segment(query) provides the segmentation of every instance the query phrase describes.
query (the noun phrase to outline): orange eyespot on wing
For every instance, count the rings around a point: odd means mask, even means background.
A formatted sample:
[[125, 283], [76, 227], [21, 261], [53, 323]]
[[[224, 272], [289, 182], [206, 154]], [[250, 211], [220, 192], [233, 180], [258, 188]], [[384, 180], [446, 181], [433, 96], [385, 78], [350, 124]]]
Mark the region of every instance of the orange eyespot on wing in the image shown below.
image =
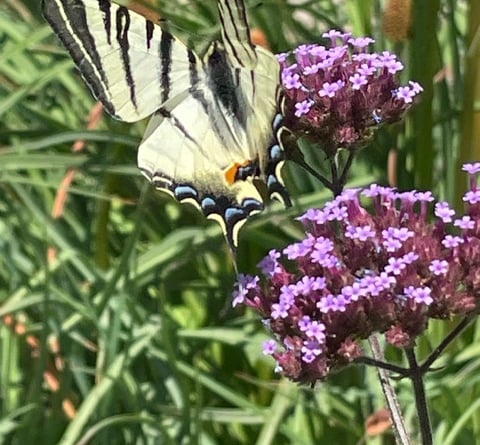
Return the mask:
[[224, 175], [226, 180], [229, 185], [232, 185], [238, 178], [239, 180], [238, 173], [240, 168], [247, 167], [252, 164], [252, 163], [253, 162], [248, 160], [241, 163], [237, 162], [230, 166], [226, 169]]

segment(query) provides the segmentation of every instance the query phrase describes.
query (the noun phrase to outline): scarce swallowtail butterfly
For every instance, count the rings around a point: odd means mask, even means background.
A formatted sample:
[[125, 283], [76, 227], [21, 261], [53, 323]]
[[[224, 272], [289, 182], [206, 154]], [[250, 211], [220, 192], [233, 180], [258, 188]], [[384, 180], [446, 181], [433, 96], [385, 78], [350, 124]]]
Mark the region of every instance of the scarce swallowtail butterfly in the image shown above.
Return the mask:
[[88, 85], [110, 115], [123, 121], [132, 122], [152, 116], [138, 151], [138, 167], [155, 187], [168, 192], [181, 202], [189, 202], [200, 208], [207, 217], [216, 220], [221, 224], [232, 250], [237, 246], [238, 231], [249, 216], [264, 209], [264, 198], [277, 198], [289, 205], [289, 198], [280, 176], [284, 155], [280, 142], [282, 118], [280, 111], [280, 66], [273, 54], [251, 43], [243, 0], [217, 0], [221, 27], [221, 41], [212, 43], [202, 60], [190, 49], [161, 27], [140, 15], [107, 0], [43, 0], [43, 10], [45, 17], [72, 57]]

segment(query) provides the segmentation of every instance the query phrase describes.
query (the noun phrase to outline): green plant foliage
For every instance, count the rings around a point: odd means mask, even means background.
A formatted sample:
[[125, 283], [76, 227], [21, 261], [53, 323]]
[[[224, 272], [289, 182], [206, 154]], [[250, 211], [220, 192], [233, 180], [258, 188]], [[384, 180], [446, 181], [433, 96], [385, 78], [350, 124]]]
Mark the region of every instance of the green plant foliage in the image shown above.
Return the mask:
[[[0, 444], [31, 444], [267, 444], [360, 443], [365, 434], [365, 419], [385, 405], [374, 370], [354, 367], [313, 388], [301, 388], [275, 377], [271, 359], [261, 355], [261, 342], [268, 337], [260, 321], [248, 311], [231, 309], [231, 291], [235, 276], [229, 251], [219, 228], [196, 211], [154, 191], [136, 169], [136, 151], [146, 124], [127, 125], [103, 116], [93, 129], [86, 129], [95, 103], [69, 58], [40, 14], [38, 0], [8, 0], [0, 2]], [[383, 35], [380, 14], [386, 1], [311, 0], [307, 1], [268, 0], [247, 2], [250, 23], [264, 31], [273, 52], [285, 51], [305, 42], [317, 41], [328, 28], [350, 28], [355, 35], [372, 34], [379, 48], [394, 49], [411, 71], [407, 74], [425, 86], [424, 100], [406, 121], [381, 130], [373, 144], [357, 157], [349, 187], [385, 181], [388, 155], [396, 149], [398, 185], [403, 188], [431, 188], [443, 198], [454, 198], [463, 192], [457, 177], [457, 163], [478, 151], [468, 137], [474, 135], [473, 125], [463, 127], [464, 120], [473, 120], [474, 99], [464, 109], [464, 98], [478, 95], [478, 59], [464, 61], [473, 39], [474, 18], [467, 22], [472, 5], [445, 0], [415, 2], [410, 40], [394, 45]], [[438, 444], [480, 444], [478, 325], [473, 327], [441, 359], [442, 370], [429, 376], [427, 387]], [[279, 248], [302, 235], [294, 216], [330, 198], [321, 185], [294, 166], [289, 166], [286, 180], [294, 198], [294, 207], [286, 211], [277, 205], [247, 223], [240, 236], [239, 270], [251, 272], [270, 248]], [[219, 33], [215, 1], [158, 0], [158, 8], [173, 32], [202, 48]], [[410, 386], [398, 381], [399, 396], [411, 431], [416, 431]], [[422, 347], [429, 351], [449, 332], [444, 322], [433, 325]], [[393, 444], [390, 431], [365, 441], [370, 444]], [[53, 214], [59, 194], [65, 198], [60, 217]], [[305, 154], [312, 163], [323, 161], [320, 155], [310, 151]], [[464, 73], [468, 67], [470, 89], [465, 90]], [[76, 141], [84, 141], [81, 150], [72, 150]], [[70, 174], [73, 178], [69, 187], [61, 188]], [[467, 139], [471, 144], [466, 148], [459, 144]]]

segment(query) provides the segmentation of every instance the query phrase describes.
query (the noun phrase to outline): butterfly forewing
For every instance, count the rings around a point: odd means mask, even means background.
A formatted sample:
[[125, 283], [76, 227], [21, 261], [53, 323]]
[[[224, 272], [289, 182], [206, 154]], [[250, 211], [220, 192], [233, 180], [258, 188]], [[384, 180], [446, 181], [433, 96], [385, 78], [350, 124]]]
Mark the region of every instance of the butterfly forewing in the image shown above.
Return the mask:
[[124, 121], [132, 122], [151, 115], [163, 102], [189, 89], [191, 83], [192, 71], [196, 72], [199, 62], [198, 58], [179, 41], [150, 21], [124, 7], [111, 3], [106, 0], [45, 0], [43, 8], [46, 18], [71, 55], [94, 94], [100, 100], [111, 115]]

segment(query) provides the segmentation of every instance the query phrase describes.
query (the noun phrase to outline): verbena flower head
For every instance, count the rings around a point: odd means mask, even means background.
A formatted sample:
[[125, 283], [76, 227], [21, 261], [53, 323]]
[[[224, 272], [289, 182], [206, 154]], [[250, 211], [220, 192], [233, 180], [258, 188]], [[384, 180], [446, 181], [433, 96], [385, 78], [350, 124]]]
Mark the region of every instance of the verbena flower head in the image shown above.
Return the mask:
[[276, 359], [278, 371], [290, 379], [304, 383], [312, 383], [327, 376], [329, 372], [350, 362], [361, 354], [360, 341], [377, 332], [384, 333], [387, 341], [398, 348], [413, 346], [416, 337], [423, 333], [430, 318], [448, 319], [455, 315], [472, 313], [480, 308], [480, 190], [477, 186], [476, 177], [480, 171], [480, 163], [464, 165], [471, 178], [470, 189], [465, 195], [466, 215], [457, 215], [444, 201], [433, 205], [433, 195], [429, 192], [399, 192], [391, 188], [373, 185], [365, 189], [348, 189], [321, 209], [311, 209], [299, 218], [306, 230], [305, 238], [279, 251], [272, 250], [259, 266], [262, 271], [261, 277], [241, 276], [235, 292], [235, 304], [243, 303], [257, 310], [275, 338], [265, 343], [263, 352]]
[[295, 133], [308, 136], [311, 140], [319, 144], [328, 155], [333, 155], [340, 147], [351, 150], [363, 147], [373, 137], [373, 130], [381, 124], [397, 121], [412, 104], [415, 96], [423, 90], [418, 83], [411, 81], [406, 86], [400, 86], [397, 80], [397, 74], [403, 70], [403, 65], [394, 54], [385, 51], [381, 53], [369, 52], [368, 47], [375, 41], [368, 37], [354, 39], [351, 35], [332, 30], [322, 35], [331, 43], [326, 46], [316, 44], [302, 45], [292, 52], [277, 55], [282, 67], [282, 82], [286, 98], [286, 106], [285, 115], [288, 125]]

